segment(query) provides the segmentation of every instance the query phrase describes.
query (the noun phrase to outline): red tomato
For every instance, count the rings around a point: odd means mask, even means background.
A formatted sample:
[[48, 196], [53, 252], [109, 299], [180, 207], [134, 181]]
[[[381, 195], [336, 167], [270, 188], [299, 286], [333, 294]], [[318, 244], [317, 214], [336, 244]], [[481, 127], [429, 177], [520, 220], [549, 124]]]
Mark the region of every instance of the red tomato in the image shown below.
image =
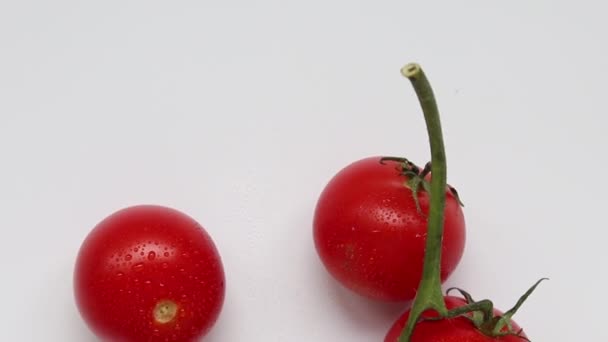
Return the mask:
[[[521, 337], [515, 336], [491, 337], [485, 335], [477, 329], [471, 321], [464, 317], [460, 317], [447, 320], [431, 321], [424, 321], [417, 324], [410, 342], [489, 342], [493, 341], [512, 342], [523, 342], [526, 335], [522, 333]], [[406, 312], [396, 321], [389, 331], [385, 338], [384, 342], [397, 342], [400, 335], [405, 326], [410, 312]], [[450, 296], [446, 296], [445, 301], [447, 308], [450, 309], [466, 305], [466, 301], [461, 298]], [[519, 331], [520, 327], [513, 321], [511, 322], [513, 331]], [[498, 310], [494, 310], [494, 315], [498, 316], [503, 314]], [[422, 317], [432, 317], [430, 313], [425, 313]]]
[[105, 219], [94, 228], [82, 244], [76, 262], [74, 277], [75, 298], [81, 315], [94, 333], [104, 340], [115, 342], [168, 341], [194, 341], [205, 335], [217, 320], [223, 304], [225, 289], [225, 277], [220, 257], [212, 240], [202, 227], [193, 219], [178, 211], [160, 206], [135, 206], [118, 211]]
[[[399, 163], [390, 161], [380, 164], [381, 157], [371, 157], [356, 162], [346, 167], [333, 177], [322, 193], [317, 204], [314, 217], [314, 240], [317, 251], [326, 268], [340, 283], [363, 296], [384, 301], [403, 301], [413, 299], [422, 275], [429, 203], [429, 194], [422, 190], [417, 194], [423, 214], [418, 211], [411, 190], [403, 185], [406, 179], [399, 171]], [[441, 266], [441, 277], [444, 281], [453, 271], [461, 259], [465, 242], [465, 226], [464, 217], [457, 198], [447, 191]]]

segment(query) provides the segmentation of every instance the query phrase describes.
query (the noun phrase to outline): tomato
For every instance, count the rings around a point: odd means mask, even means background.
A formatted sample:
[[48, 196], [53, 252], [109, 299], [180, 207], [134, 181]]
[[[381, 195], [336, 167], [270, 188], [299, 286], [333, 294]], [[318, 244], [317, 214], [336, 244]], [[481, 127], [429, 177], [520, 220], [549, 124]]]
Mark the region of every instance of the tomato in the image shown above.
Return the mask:
[[162, 206], [143, 205], [123, 209], [107, 217], [95, 227], [85, 239], [78, 253], [74, 274], [74, 289], [76, 302], [82, 317], [94, 333], [105, 341], [195, 341], [204, 336], [215, 323], [223, 305], [225, 290], [225, 276], [220, 256], [211, 238], [195, 220], [176, 210]]
[[[413, 299], [421, 278], [425, 248], [429, 194], [422, 189], [417, 195], [421, 211], [417, 208], [412, 191], [403, 184], [407, 180], [400, 169], [400, 163], [392, 161], [380, 162], [381, 157], [370, 157], [348, 165], [333, 177], [321, 193], [314, 214], [314, 241], [317, 252], [329, 273], [346, 287], [363, 296], [384, 301], [403, 301]], [[447, 192], [441, 266], [441, 279], [445, 280], [454, 271], [462, 256], [465, 243], [465, 221], [459, 201], [451, 191]]]
[[[471, 321], [463, 316], [451, 319], [434, 321], [423, 321], [417, 324], [410, 342], [488, 342], [492, 341], [513, 342], [524, 342], [526, 335], [522, 332], [520, 336], [511, 336], [493, 337], [487, 336], [477, 329]], [[405, 326], [410, 312], [406, 312], [396, 321], [389, 331], [385, 338], [384, 342], [397, 342], [400, 335]], [[451, 309], [466, 305], [466, 301], [462, 298], [450, 296], [446, 296], [445, 301], [447, 308]], [[521, 329], [515, 322], [511, 321], [512, 330], [517, 332]], [[494, 316], [502, 315], [501, 311], [494, 309]], [[422, 317], [430, 317], [433, 313], [425, 313]]]

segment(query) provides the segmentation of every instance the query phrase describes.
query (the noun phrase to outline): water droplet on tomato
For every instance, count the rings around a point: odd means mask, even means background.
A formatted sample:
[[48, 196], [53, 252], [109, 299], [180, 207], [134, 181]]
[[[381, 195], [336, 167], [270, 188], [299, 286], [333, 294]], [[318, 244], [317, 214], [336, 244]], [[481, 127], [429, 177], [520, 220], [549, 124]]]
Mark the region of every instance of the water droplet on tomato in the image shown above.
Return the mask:
[[133, 249], [133, 252], [136, 252], [134, 253], [138, 252], [139, 248], [138, 249], [137, 247]]
[[124, 273], [122, 272], [118, 272], [117, 271], [116, 276], [120, 278], [120, 277], [124, 276]]
[[164, 269], [168, 268], [169, 265], [167, 264], [169, 263], [163, 262], [161, 265], [162, 268]]
[[150, 280], [146, 280], [144, 283], [147, 285], [150, 285], [151, 283], [151, 281]]
[[156, 255], [157, 254], [153, 251], [150, 251], [148, 254], [148, 260], [152, 261], [153, 260], [155, 259]]
[[128, 261], [132, 259], [132, 255], [131, 254], [127, 254], [125, 257], [125, 261], [126, 260]]
[[169, 257], [170, 255], [170, 253], [169, 252], [165, 252], [163, 253], [164, 257]]
[[144, 264], [140, 262], [141, 263], [138, 263], [132, 266], [132, 270], [136, 272], [142, 271], [144, 267]]
[[145, 254], [143, 250], [141, 253], [140, 251], [140, 255], [143, 256], [145, 256], [143, 255]]

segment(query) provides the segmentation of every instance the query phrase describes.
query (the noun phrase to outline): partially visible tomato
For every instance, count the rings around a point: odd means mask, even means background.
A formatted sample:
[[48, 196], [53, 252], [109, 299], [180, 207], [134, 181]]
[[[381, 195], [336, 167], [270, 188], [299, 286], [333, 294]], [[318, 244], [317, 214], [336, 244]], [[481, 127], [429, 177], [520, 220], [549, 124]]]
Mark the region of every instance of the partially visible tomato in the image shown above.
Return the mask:
[[[340, 283], [363, 296], [386, 301], [403, 301], [413, 299], [421, 279], [427, 230], [427, 218], [429, 206], [429, 194], [422, 190], [417, 193], [421, 211], [416, 206], [412, 191], [403, 184], [407, 181], [400, 169], [400, 163], [390, 161], [380, 164], [381, 157], [371, 157], [353, 163], [336, 174], [323, 191], [318, 201], [314, 216], [314, 240], [317, 251], [326, 268]], [[445, 280], [457, 266], [462, 256], [465, 243], [465, 221], [459, 201], [451, 191], [446, 191], [446, 201], [441, 266], [441, 279]]]
[[[526, 335], [522, 332], [519, 337], [513, 335], [498, 337], [492, 337], [485, 335], [479, 330], [475, 326], [470, 320], [464, 317], [457, 317], [457, 318], [433, 321], [423, 321], [418, 323], [415, 328], [410, 342], [495, 342], [499, 341], [504, 342], [525, 342]], [[392, 326], [385, 338], [384, 342], [398, 342], [399, 337], [406, 324], [409, 315], [409, 311], [401, 316]], [[445, 301], [447, 308], [451, 309], [466, 305], [466, 301], [462, 298], [450, 296], [446, 296]], [[512, 321], [512, 330], [516, 332], [521, 329], [516, 323]], [[494, 316], [502, 315], [501, 311], [494, 309]], [[423, 317], [432, 317], [430, 312], [423, 314]]]
[[188, 216], [174, 209], [158, 206], [145, 205], [126, 208], [111, 215], [98, 224], [86, 238], [81, 247], [77, 258], [74, 275], [74, 287], [77, 306], [83, 318], [95, 334], [103, 340], [115, 342], [170, 341], [194, 341], [204, 336], [215, 323], [222, 308], [225, 292], [225, 278], [221, 259], [211, 238], [197, 222]]

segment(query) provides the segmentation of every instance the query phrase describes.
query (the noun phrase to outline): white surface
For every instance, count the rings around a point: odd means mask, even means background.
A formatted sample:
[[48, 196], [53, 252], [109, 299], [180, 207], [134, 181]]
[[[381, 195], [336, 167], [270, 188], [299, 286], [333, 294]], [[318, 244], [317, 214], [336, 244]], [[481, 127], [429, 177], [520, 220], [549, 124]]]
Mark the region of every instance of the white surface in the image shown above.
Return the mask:
[[131, 204], [154, 203], [173, 206], [195, 217], [209, 230], [221, 252], [227, 274], [227, 296], [222, 315], [207, 341], [380, 341], [402, 308], [398, 306], [372, 303], [345, 292], [328, 277], [314, 251], [311, 234], [312, 213], [318, 194], [332, 175], [349, 162], [371, 155], [403, 155], [423, 164], [428, 158], [426, 131], [412, 88], [398, 73], [404, 63], [417, 60], [424, 66], [438, 96], [447, 143], [450, 182], [458, 187], [464, 200], [469, 234], [464, 259], [448, 284], [467, 288], [477, 297], [489, 297], [505, 310], [539, 277], [550, 276], [515, 317], [535, 341], [608, 341], [604, 323], [607, 251], [605, 214], [607, 157], [606, 82], [608, 74], [605, 8], [600, 1], [373, 1], [309, 1], [248, 1], [3, 1], [0, 5], [0, 248], [2, 341], [94, 341], [74, 307], [71, 283], [73, 262], [82, 239], [98, 221], [115, 210]]

